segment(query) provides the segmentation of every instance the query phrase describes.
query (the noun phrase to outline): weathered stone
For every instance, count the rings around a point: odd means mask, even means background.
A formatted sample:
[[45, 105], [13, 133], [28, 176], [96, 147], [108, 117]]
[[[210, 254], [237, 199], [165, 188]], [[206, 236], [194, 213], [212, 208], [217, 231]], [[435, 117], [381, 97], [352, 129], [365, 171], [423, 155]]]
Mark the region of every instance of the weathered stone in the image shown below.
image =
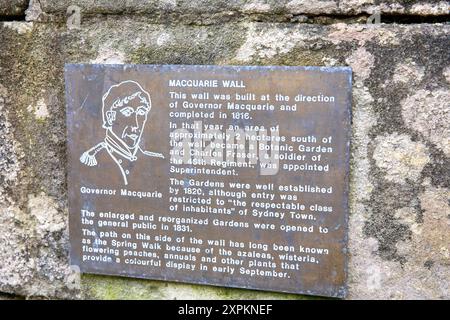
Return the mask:
[[24, 15], [24, 12], [27, 7], [28, 1], [29, 0], [0, 0], [0, 17], [3, 16], [20, 16]]
[[[419, 90], [402, 101], [402, 113], [405, 123], [412, 129], [420, 133], [429, 141], [434, 144], [448, 156], [450, 156], [450, 108], [449, 104], [450, 98], [450, 92], [447, 90], [439, 89], [434, 91], [424, 90]], [[420, 77], [416, 74], [414, 78], [420, 81]]]
[[26, 16], [26, 18], [25, 16], [26, 21], [41, 21], [43, 16], [43, 12], [41, 6], [41, 4], [39, 0], [30, 0], [29, 5], [29, 6], [25, 12]]
[[97, 1], [83, 0], [72, 1], [66, 0], [40, 0], [43, 11], [50, 14], [65, 15], [69, 6], [78, 6], [83, 14], [120, 14], [127, 13], [148, 14], [154, 16], [176, 14], [179, 20], [187, 19], [190, 21], [201, 20], [208, 16], [214, 16], [218, 20], [254, 15], [259, 16], [282, 16], [286, 19], [296, 15], [345, 15], [372, 14], [378, 12], [382, 14], [409, 14], [426, 16], [447, 15], [450, 8], [449, 2], [431, 0], [423, 1], [415, 0], [411, 1], [397, 0], [393, 1], [389, 0], [376, 1], [370, 0], [345, 0], [341, 1], [327, 0], [319, 0], [315, 1], [303, 0], [235, 0], [231, 1], [223, 0], [197, 0], [193, 1], [181, 0], [154, 0], [150, 1], [132, 0], [118, 3], [106, 0]]
[[0, 300], [21, 300], [24, 298], [22, 297], [13, 295], [5, 294], [0, 294]]
[[[0, 64], [1, 111], [0, 115], [1, 149], [0, 192], [0, 291], [26, 296], [67, 297], [76, 297], [77, 291], [68, 290], [66, 277], [70, 274], [67, 256], [67, 201], [65, 197], [65, 169], [64, 165], [65, 143], [65, 127], [63, 101], [62, 62], [58, 43], [53, 40], [55, 35], [53, 28], [40, 28], [40, 32], [30, 23], [7, 23], [1, 24], [0, 33], [2, 46]], [[43, 103], [47, 112], [42, 112]]]
[[[337, 24], [325, 26], [304, 24], [245, 22], [207, 25], [153, 24], [148, 16], [105, 16], [83, 18], [80, 30], [69, 30], [61, 23], [1, 23], [0, 28], [0, 42], [4, 45], [0, 53], [0, 204], [0, 291], [27, 296], [69, 298], [83, 297], [96, 298], [291, 298], [298, 296], [160, 282], [87, 275], [80, 278], [67, 260], [68, 251], [65, 146], [65, 116], [63, 62], [225, 64], [272, 65], [351, 65], [354, 71], [351, 177], [349, 247], [349, 298], [450, 298], [450, 293], [446, 279], [450, 278], [448, 251], [449, 234], [448, 199], [450, 186], [448, 144], [449, 47], [450, 26], [442, 24], [400, 25], [355, 25]], [[247, 10], [267, 11], [267, 2], [246, 2]], [[40, 1], [44, 12], [52, 1]]]
[[172, 300], [176, 299], [197, 300], [230, 299], [241, 299], [245, 300], [250, 299], [307, 299], [308, 297], [299, 295], [278, 293], [262, 292], [251, 290], [238, 289], [175, 283], [170, 283], [159, 281], [154, 281], [131, 279], [103, 276], [84, 275], [81, 280], [81, 286], [85, 297], [92, 299], [119, 299], [123, 300], [162, 299]]
[[398, 183], [404, 183], [408, 181], [414, 181], [420, 177], [421, 172], [424, 167], [430, 160], [426, 147], [421, 143], [411, 141], [410, 137], [406, 135], [399, 135], [395, 133], [388, 136], [378, 136], [375, 141], [376, 144], [373, 157], [377, 166], [383, 171], [387, 180]]

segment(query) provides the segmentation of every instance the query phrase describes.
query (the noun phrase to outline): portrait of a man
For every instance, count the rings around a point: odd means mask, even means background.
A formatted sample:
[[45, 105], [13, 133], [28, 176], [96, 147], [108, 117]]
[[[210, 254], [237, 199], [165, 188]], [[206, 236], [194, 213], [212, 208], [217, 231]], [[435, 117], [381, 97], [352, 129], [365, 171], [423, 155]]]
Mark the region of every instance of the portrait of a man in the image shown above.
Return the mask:
[[112, 86], [103, 96], [102, 101], [102, 126], [105, 130], [105, 139], [82, 154], [80, 158], [81, 163], [91, 167], [98, 166], [97, 154], [102, 153], [106, 153], [116, 164], [123, 177], [124, 184], [128, 186], [130, 171], [133, 167], [133, 163], [142, 157], [153, 157], [164, 158], [163, 154], [143, 150], [140, 144], [142, 135], [152, 106], [150, 94], [142, 88], [140, 84], [135, 81], [128, 80]]

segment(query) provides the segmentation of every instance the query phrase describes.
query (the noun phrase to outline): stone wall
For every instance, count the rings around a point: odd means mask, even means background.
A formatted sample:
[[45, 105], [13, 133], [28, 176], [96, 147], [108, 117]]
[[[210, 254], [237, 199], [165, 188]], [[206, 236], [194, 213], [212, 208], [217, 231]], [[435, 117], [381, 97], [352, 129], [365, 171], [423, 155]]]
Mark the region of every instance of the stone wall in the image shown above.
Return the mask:
[[[131, 0], [117, 4], [113, 1], [61, 0], [0, 0], [0, 292], [32, 298], [135, 298], [150, 299], [281, 298], [303, 299], [309, 297], [255, 291], [89, 275], [77, 276], [68, 263], [65, 109], [63, 63], [134, 63], [159, 64], [271, 65], [352, 66], [354, 75], [349, 243], [349, 299], [450, 299], [450, 46], [449, 5], [448, 1], [382, 0], [265, 1], [261, 0]], [[67, 7], [74, 4], [81, 9], [81, 25], [79, 29], [67, 28]], [[381, 24], [366, 24], [367, 18], [375, 12], [380, 12]]]

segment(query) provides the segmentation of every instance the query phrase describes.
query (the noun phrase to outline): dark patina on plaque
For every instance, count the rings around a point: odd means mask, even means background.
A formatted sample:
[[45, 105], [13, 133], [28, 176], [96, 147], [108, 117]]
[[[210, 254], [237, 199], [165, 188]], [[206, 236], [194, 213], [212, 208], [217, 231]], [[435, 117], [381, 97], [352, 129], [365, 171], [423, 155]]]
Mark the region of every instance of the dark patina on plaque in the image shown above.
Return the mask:
[[351, 95], [351, 69], [346, 67], [260, 67], [145, 65], [89, 65], [67, 64], [65, 68], [67, 106], [69, 223], [71, 264], [79, 267], [82, 272], [263, 290], [340, 297], [346, 296], [348, 189]]

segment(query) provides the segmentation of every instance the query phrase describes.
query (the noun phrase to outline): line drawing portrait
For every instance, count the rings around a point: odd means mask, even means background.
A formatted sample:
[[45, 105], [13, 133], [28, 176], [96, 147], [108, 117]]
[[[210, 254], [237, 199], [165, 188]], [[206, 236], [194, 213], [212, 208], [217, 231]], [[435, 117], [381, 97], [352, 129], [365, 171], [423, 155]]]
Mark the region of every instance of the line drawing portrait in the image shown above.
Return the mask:
[[96, 156], [100, 151], [105, 151], [117, 165], [120, 170], [125, 185], [128, 185], [128, 181], [132, 163], [142, 157], [153, 157], [164, 158], [163, 154], [149, 151], [143, 150], [140, 144], [142, 135], [152, 106], [150, 94], [142, 88], [138, 82], [131, 80], [126, 80], [110, 87], [108, 91], [102, 96], [102, 126], [105, 130], [105, 139], [81, 154], [80, 160], [82, 164], [93, 167], [98, 165]]

